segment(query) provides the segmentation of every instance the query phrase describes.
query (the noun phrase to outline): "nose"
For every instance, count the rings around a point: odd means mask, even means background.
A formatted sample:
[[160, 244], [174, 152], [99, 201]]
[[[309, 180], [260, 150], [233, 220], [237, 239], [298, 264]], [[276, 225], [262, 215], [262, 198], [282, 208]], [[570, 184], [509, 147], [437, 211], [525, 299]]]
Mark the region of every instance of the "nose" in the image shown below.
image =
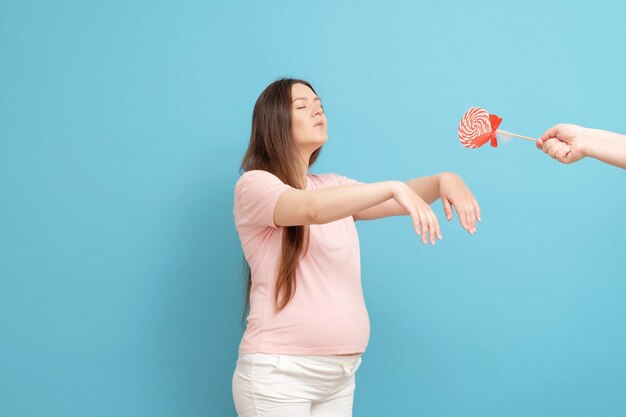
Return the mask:
[[314, 109], [313, 116], [317, 116], [323, 114], [323, 110], [321, 105], [317, 105]]

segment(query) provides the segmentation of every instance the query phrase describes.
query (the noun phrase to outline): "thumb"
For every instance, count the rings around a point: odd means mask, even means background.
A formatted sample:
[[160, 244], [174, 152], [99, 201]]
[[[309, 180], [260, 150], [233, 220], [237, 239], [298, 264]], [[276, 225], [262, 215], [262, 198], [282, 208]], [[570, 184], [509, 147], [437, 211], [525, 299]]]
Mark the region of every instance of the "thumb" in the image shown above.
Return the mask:
[[540, 149], [543, 149], [544, 140], [542, 138], [538, 138], [540, 139], [537, 139], [536, 143], [536, 147]]
[[553, 138], [557, 138], [560, 126], [561, 125], [555, 125], [550, 128], [544, 132], [544, 134], [538, 139], [543, 142], [547, 140]]
[[442, 201], [444, 208], [444, 210], [446, 217], [447, 220], [451, 220], [453, 215], [451, 205], [449, 201], [446, 197], [442, 196]]

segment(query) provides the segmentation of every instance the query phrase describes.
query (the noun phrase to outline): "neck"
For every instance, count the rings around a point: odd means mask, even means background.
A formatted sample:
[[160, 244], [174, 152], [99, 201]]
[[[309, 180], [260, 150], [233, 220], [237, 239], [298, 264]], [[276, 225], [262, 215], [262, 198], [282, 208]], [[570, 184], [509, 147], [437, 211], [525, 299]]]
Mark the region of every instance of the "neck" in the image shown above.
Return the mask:
[[306, 187], [307, 182], [306, 179], [306, 175], [308, 172], [308, 167], [310, 158], [312, 154], [312, 152], [310, 152], [300, 151], [299, 166], [299, 176], [301, 179], [303, 187]]

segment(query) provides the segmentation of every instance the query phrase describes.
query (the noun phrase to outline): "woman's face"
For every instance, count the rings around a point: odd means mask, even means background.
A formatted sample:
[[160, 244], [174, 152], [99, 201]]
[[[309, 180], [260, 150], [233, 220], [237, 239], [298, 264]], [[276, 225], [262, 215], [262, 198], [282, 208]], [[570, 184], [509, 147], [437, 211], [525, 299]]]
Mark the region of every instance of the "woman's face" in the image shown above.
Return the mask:
[[291, 92], [292, 100], [292, 133], [293, 139], [296, 145], [300, 150], [312, 152], [327, 142], [327, 121], [322, 106], [320, 98], [307, 86], [303, 84], [297, 83], [292, 86]]

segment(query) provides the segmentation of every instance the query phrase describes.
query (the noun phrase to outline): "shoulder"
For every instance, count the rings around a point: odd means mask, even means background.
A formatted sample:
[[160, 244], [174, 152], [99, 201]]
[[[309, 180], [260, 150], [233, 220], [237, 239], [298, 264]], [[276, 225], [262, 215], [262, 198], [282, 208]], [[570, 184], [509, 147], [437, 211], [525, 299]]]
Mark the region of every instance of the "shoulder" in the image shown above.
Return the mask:
[[273, 174], [267, 171], [261, 170], [251, 170], [243, 173], [239, 178], [235, 186], [235, 189], [240, 189], [248, 184], [252, 183], [256, 185], [262, 186], [264, 184], [284, 184], [280, 179]]
[[341, 185], [341, 176], [335, 173], [325, 173], [323, 174], [309, 174], [309, 176], [313, 182], [325, 186], [334, 186]]
[[326, 173], [324, 174], [311, 174], [309, 175], [313, 181], [323, 186], [337, 186], [348, 185], [361, 184], [361, 182], [352, 179], [336, 173]]
[[236, 203], [239, 202], [247, 201], [247, 204], [257, 204], [268, 199], [272, 199], [279, 193], [291, 187], [283, 182], [276, 176], [268, 171], [260, 170], [251, 170], [242, 174], [235, 185], [234, 194]]
[[287, 184], [283, 183], [278, 177], [269, 172], [261, 170], [250, 170], [241, 175], [235, 186], [234, 199], [234, 207], [235, 223], [240, 231], [245, 226], [277, 227], [273, 222], [273, 215], [277, 201], [282, 192], [290, 188]]
[[238, 182], [244, 181], [256, 180], [279, 181], [281, 180], [275, 175], [267, 171], [261, 170], [250, 170], [243, 173], [240, 177]]

